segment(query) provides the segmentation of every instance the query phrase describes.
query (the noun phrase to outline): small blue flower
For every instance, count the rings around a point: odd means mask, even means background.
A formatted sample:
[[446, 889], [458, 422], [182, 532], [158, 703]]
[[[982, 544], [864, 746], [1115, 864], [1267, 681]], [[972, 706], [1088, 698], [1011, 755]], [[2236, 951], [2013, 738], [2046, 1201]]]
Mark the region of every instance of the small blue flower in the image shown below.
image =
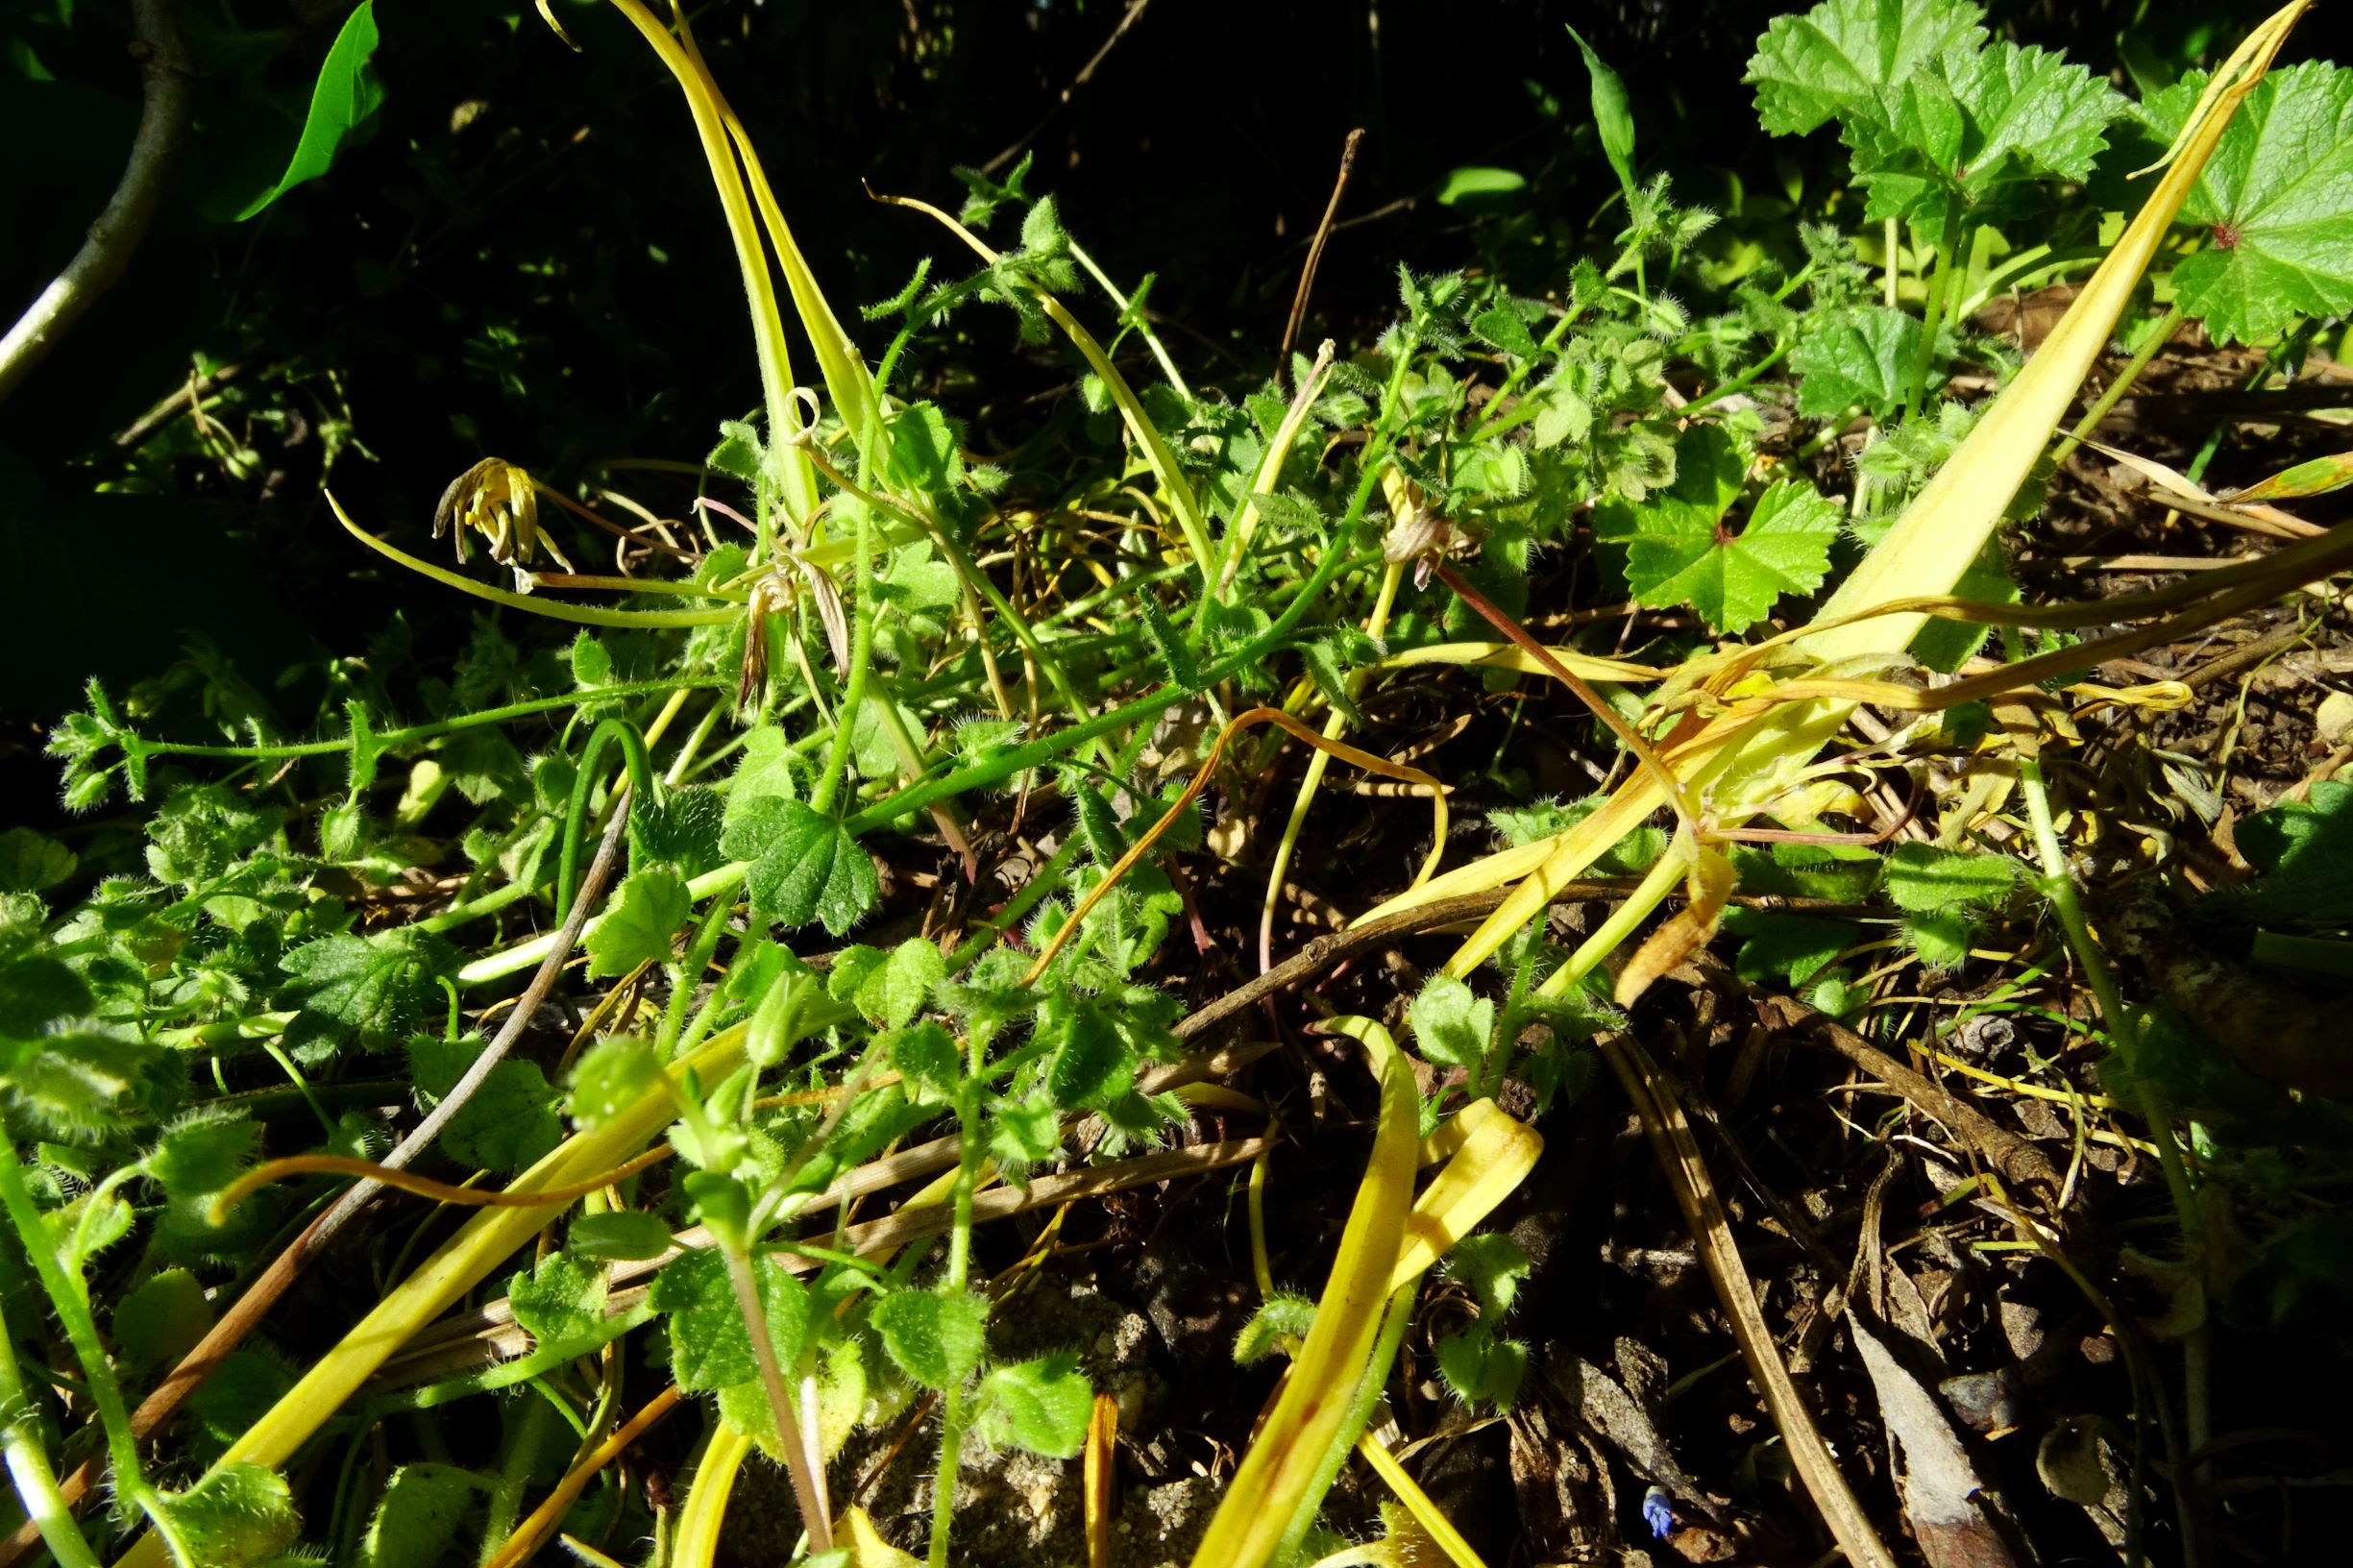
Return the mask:
[[1644, 1496], [1641, 1507], [1643, 1516], [1656, 1538], [1665, 1539], [1674, 1532], [1677, 1523], [1668, 1494], [1660, 1487], [1654, 1485], [1648, 1488]]

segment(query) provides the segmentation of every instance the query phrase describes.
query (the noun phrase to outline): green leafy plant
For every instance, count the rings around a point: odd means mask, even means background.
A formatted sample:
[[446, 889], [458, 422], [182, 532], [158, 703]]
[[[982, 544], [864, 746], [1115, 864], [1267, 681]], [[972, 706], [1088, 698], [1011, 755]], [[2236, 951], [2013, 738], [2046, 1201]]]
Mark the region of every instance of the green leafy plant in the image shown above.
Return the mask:
[[[1532, 1361], [1510, 1317], [1531, 1259], [1480, 1225], [1534, 1164], [1542, 1140], [1506, 1109], [1574, 1099], [1606, 1059], [1665, 1147], [1674, 1128], [1618, 1036], [1649, 987], [1724, 931], [1736, 975], [1861, 1018], [1879, 946], [1934, 971], [1967, 963], [1981, 927], [2034, 893], [2099, 974], [2022, 710], [2142, 635], [2047, 642], [1946, 682], [1928, 622], [2066, 634], [2112, 615], [2022, 607], [1998, 566], [2000, 527], [2033, 510], [2083, 377], [2128, 320], [2141, 342], [2108, 406], [2185, 319], [2280, 349], [2348, 308], [2345, 72], [2316, 63], [2265, 76], [2295, 7], [2225, 65], [2130, 104], [2085, 66], [1990, 35], [1964, 0], [1834, 0], [1771, 25], [1749, 68], [1767, 133], [1839, 128], [1851, 184], [1739, 263], [1713, 252], [1728, 219], [1635, 161], [1637, 104], [1605, 61], [1576, 38], [1618, 214], [1526, 294], [1493, 271], [1397, 275], [1395, 319], [1360, 349], [1302, 354], [1229, 397], [1193, 391], [1142, 302], [1098, 268], [1027, 162], [967, 178], [961, 210], [893, 197], [893, 220], [938, 225], [976, 270], [927, 262], [850, 331], [828, 303], [683, 13], [612, 0], [683, 91], [741, 270], [761, 402], [696, 463], [664, 459], [680, 517], [615, 523], [611, 503], [484, 457], [444, 498], [455, 568], [332, 510], [360, 550], [495, 609], [447, 667], [401, 677], [393, 642], [330, 664], [303, 719], [203, 653], [149, 688], [88, 691], [47, 741], [72, 812], [121, 806], [111, 836], [0, 835], [0, 1072], [9, 1125], [1, 1444], [28, 1514], [60, 1562], [265, 1564], [317, 1542], [339, 1561], [527, 1560], [565, 1534], [663, 1531], [612, 1460], [681, 1404], [706, 1426], [668, 1560], [702, 1568], [752, 1452], [784, 1466], [811, 1560], [878, 1561], [872, 1528], [827, 1475], [856, 1431], [934, 1426], [928, 1558], [951, 1560], [965, 1459], [980, 1446], [1103, 1458], [1082, 1346], [1000, 1356], [985, 1233], [1087, 1152], [1100, 1180], [1166, 1181], [1206, 1053], [1187, 1019], [1210, 852], [1240, 861], [1231, 820], [1207, 832], [1193, 806], [1213, 784], [1276, 812], [1279, 747], [1312, 748], [1279, 832], [1265, 818], [1260, 968], [1333, 759], [1434, 799], [1434, 829], [1365, 917], [1477, 928], [1402, 1008], [1430, 1092], [1380, 1023], [1330, 1021], [1372, 1068], [1375, 1140], [1320, 1297], [1278, 1287], [1255, 1205], [1260, 1304], [1234, 1356], [1292, 1361], [1195, 1560], [1297, 1561], [1430, 1293], [1451, 1304], [1435, 1368], [1464, 1403], [1508, 1408]], [[1377, 727], [1386, 682], [1412, 669], [1473, 680], [1514, 716], [1492, 764], [1502, 849], [1450, 870], [1446, 780], [1342, 739]], [[1842, 828], [1887, 757], [1965, 755], [1963, 704], [1980, 740], [1998, 711], [2028, 824], [2007, 842]], [[954, 367], [978, 312], [1041, 356], [1067, 354], [1072, 394], [1052, 429], [1064, 489], [1029, 495]], [[300, 1370], [243, 1335], [329, 1237], [381, 1225], [383, 1296]], [[1590, 713], [1609, 784], [1587, 801], [1539, 799], [1511, 755], [1522, 705], [1556, 685]], [[2342, 786], [2242, 834], [2267, 879], [2240, 897], [2256, 919], [2319, 902]], [[335, 42], [280, 195], [325, 170], [376, 103], [365, 5]], [[2028, 234], [2098, 222], [2095, 170], [2132, 121], [2171, 155], [2111, 249], [2062, 259]], [[1971, 298], [2081, 262], [2099, 268], [2031, 360], [1973, 331]], [[2229, 614], [2342, 569], [2345, 546], [2325, 535], [2135, 613]], [[2111, 986], [2098, 1007], [2193, 1233], [2197, 1211], [2162, 1088]], [[467, 1402], [501, 1418], [482, 1452], [376, 1460], [386, 1424]], [[1800, 1411], [1790, 1446], [1839, 1543], [1859, 1562], [1886, 1553]], [[404, 1346], [486, 1286], [496, 1354], [440, 1361]], [[1604, 610], [1538, 626], [1543, 573], [1561, 560], [1597, 576]], [[1468, 216], [1523, 188], [1518, 174], [1458, 168], [1436, 198]], [[1684, 611], [1639, 647], [1576, 646], [1579, 626], [1640, 610]], [[1590, 874], [1613, 908], [1567, 945], [1544, 913]], [[625, 573], [576, 572], [560, 540], [591, 527], [621, 535]], [[72, 1360], [70, 1402], [27, 1375], [51, 1315]], [[366, 1203], [382, 1187], [479, 1212], [454, 1227]], [[592, 991], [556, 1031], [541, 1013], [577, 949]], [[1929, 400], [1962, 362], [1999, 384], [1979, 404]], [[1826, 455], [1857, 415], [1866, 423], [1851, 498]], [[1825, 752], [1866, 706], [1904, 722]], [[103, 1474], [118, 1508], [76, 1521]], [[141, 1451], [185, 1399], [186, 1434]], [[478, 541], [516, 586], [475, 575]], [[877, 1216], [851, 1205], [917, 1180]]]

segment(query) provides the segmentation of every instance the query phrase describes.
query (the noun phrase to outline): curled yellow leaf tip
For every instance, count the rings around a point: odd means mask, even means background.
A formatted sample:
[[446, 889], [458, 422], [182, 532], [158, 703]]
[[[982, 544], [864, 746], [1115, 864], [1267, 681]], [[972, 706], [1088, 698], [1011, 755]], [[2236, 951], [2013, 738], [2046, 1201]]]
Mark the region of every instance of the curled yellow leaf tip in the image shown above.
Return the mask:
[[[2244, 95], [2268, 69], [2270, 60], [2288, 32], [2309, 8], [2313, 0], [2295, 0], [2248, 34], [2236, 50], [2211, 77], [2200, 98], [2165, 152], [2152, 163], [2129, 173], [2126, 179], [2137, 179], [2170, 165], [2228, 94]], [[2240, 77], [2251, 69], [2252, 73], [2243, 82]]]
[[536, 9], [543, 20], [562, 42], [576, 53], [582, 53], [581, 48], [569, 35], [554, 14], [550, 0], [535, 0]]

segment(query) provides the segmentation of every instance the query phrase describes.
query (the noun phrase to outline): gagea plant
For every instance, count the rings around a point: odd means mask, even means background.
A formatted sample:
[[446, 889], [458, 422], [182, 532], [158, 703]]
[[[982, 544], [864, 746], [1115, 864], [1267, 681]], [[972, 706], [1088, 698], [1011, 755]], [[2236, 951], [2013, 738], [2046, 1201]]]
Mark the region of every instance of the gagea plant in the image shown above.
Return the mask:
[[[1530, 1364], [1515, 1301], [1531, 1258], [1486, 1222], [1542, 1153], [1532, 1119], [1609, 1066], [1670, 1158], [1689, 1138], [1670, 1086], [1619, 1026], [1647, 989], [1720, 939], [1741, 972], [1851, 1017], [1865, 917], [1921, 963], [1952, 963], [2021, 885], [2048, 900], [2127, 1069], [2139, 1040], [2075, 888], [2039, 759], [2050, 692], [2159, 705], [2177, 694], [2087, 685], [2102, 662], [2317, 583], [2353, 562], [2340, 529], [2126, 601], [2022, 605], [1998, 539], [2180, 326], [2288, 352], [2353, 302], [2353, 71], [2272, 64], [2303, 0], [2257, 27], [2219, 65], [2136, 102], [2082, 64], [1991, 35], [1967, 0], [1833, 0], [1772, 23], [1748, 70], [1765, 133], [1837, 131], [1851, 178], [1736, 270], [1703, 245], [1718, 219], [1642, 162], [1631, 98], [1598, 54], [1581, 51], [1621, 230], [1523, 296], [1481, 273], [1399, 277], [1395, 320], [1361, 349], [1301, 353], [1238, 400], [1195, 396], [1144, 303], [1097, 268], [1026, 162], [946, 206], [881, 197], [944, 243], [895, 296], [844, 316], [825, 299], [683, 10], [611, 0], [679, 90], [741, 271], [762, 403], [666, 471], [683, 488], [665, 513], [546, 482], [552, 453], [485, 455], [425, 519], [336, 515], [360, 549], [491, 606], [449, 680], [396, 690], [375, 654], [339, 661], [314, 725], [281, 734], [231, 671], [191, 667], [217, 735], [155, 734], [152, 694], [100, 689], [50, 738], [71, 809], [131, 811], [147, 874], [89, 880], [62, 845], [22, 828], [0, 840], [0, 1044], [10, 1139], [0, 1145], [0, 1416], [24, 1524], [8, 1560], [128, 1564], [714, 1562], [747, 1464], [781, 1468], [807, 1562], [955, 1562], [974, 1456], [1017, 1449], [1084, 1469], [1091, 1560], [1112, 1560], [1109, 1480], [1120, 1411], [1077, 1343], [1007, 1355], [1002, 1325], [1076, 1200], [1247, 1166], [1260, 1303], [1236, 1358], [1291, 1361], [1190, 1555], [1196, 1568], [1477, 1558], [1379, 1439], [1376, 1413], [1434, 1275], [1450, 1304], [1434, 1373], [1471, 1410], [1508, 1409]], [[1370, 1148], [1321, 1282], [1273, 1278], [1261, 1198], [1276, 1139], [1219, 1130], [1267, 1108], [1221, 1080], [1258, 1049], [1253, 1009], [1303, 976], [1274, 943], [1288, 873], [1336, 776], [1396, 796], [1412, 853], [1361, 873], [1354, 929], [1467, 933], [1394, 1017], [1322, 1019], [1372, 1077]], [[1460, 854], [1440, 771], [1349, 742], [1385, 690], [1443, 673], [1496, 697], [1562, 685], [1591, 713], [1607, 777], [1589, 797], [1496, 811], [1500, 851]], [[960, 321], [988, 312], [1071, 363], [1094, 454], [1060, 496], [1018, 494], [919, 374]], [[1894, 1561], [1758, 1319], [1740, 1340], [1801, 1481], [1851, 1561]], [[270, 1313], [322, 1251], [364, 1227], [385, 1286], [307, 1366], [269, 1347]], [[1891, 848], [1875, 798], [1902, 759], [1973, 749], [2004, 759], [1951, 835]], [[1187, 992], [1205, 866], [1248, 879], [1262, 985], [1232, 1006]], [[1532, 568], [1587, 558], [1612, 604], [1681, 611], [1680, 632], [1627, 653], [1531, 600]], [[2080, 287], [2031, 355], [1963, 330], [1988, 299], [2060, 278]], [[2167, 1173], [2194, 1293], [2203, 1221], [2175, 1120], [2152, 1073], [2132, 1105]], [[1384, 1542], [1338, 1542], [1321, 1509], [1354, 1456], [1396, 1503]], [[1729, 1316], [1754, 1318], [1746, 1272], [1720, 1261], [1711, 1193], [1678, 1186]], [[692, 1463], [657, 1502], [626, 1456], [662, 1421]], [[889, 1544], [868, 1507], [886, 1473], [929, 1515], [923, 1541]], [[1546, 911], [1598, 874], [1611, 912], [1566, 948]], [[975, 1236], [1019, 1213], [1049, 1222], [1015, 1266], [991, 1268]], [[2120, 338], [2132, 357], [2072, 435], [2061, 429], [2098, 358]], [[2188, 1452], [2208, 1440], [2196, 1327], [2181, 1367]], [[2030, 863], [1969, 837], [2015, 801]], [[1198, 811], [1210, 792], [1262, 797], [1251, 833]], [[499, 1430], [464, 1455], [412, 1434], [458, 1418]], [[1860, 432], [1843, 492], [1810, 458]], [[1777, 911], [1742, 894], [1837, 903], [1836, 917]], [[564, 622], [569, 653], [519, 631]]]

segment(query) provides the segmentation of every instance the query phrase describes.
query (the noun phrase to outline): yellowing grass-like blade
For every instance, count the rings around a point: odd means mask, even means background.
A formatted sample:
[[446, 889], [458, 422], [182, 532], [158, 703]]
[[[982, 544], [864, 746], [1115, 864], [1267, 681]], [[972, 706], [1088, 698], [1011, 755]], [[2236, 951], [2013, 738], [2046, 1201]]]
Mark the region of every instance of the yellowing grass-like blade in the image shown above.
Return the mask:
[[1390, 1293], [1433, 1267], [1458, 1240], [1471, 1232], [1528, 1176], [1543, 1148], [1541, 1136], [1487, 1100], [1478, 1101], [1458, 1112], [1454, 1121], [1468, 1129], [1451, 1159], [1416, 1199], [1405, 1224], [1403, 1244], [1384, 1293]]
[[1222, 562], [1216, 576], [1215, 593], [1222, 599], [1228, 592], [1247, 551], [1260, 516], [1256, 496], [1273, 491], [1284, 465], [1330, 374], [1335, 351], [1333, 341], [1323, 341], [1310, 372], [1291, 402], [1252, 479], [1249, 492], [1225, 541]]
[[1306, 1341], [1274, 1409], [1245, 1456], [1191, 1560], [1192, 1568], [1260, 1568], [1272, 1554], [1339, 1432], [1349, 1402], [1369, 1362], [1388, 1282], [1400, 1254], [1415, 1168], [1417, 1095], [1410, 1067], [1378, 1024], [1356, 1033], [1371, 1057], [1382, 1088], [1373, 1153], [1342, 1236], [1339, 1252]]
[[1734, 873], [1728, 856], [1714, 847], [1701, 845], [1690, 857], [1689, 879], [1690, 900], [1683, 909], [1659, 926], [1627, 963], [1616, 981], [1612, 998], [1621, 1007], [1630, 1007], [1649, 987], [1713, 937], [1733, 886]]
[[[1217, 556], [1210, 542], [1199, 503], [1168, 447], [1125, 379], [1097, 341], [1055, 297], [1040, 289], [1036, 297], [1049, 318], [1065, 332], [1104, 385], [1162, 487], [1189, 548], [1205, 576], [1214, 572]], [[912, 197], [878, 196], [881, 201], [925, 213], [947, 228], [986, 263], [994, 266], [1001, 255], [941, 208]]]
[[698, 73], [737, 154], [752, 198], [766, 230], [833, 402], [854, 440], [867, 439], [870, 419], [875, 412], [872, 374], [823, 296], [791, 231], [747, 131], [717, 86], [695, 42], [683, 6], [673, 0], [673, 12], [679, 41]]
[[[270, 1410], [232, 1443], [216, 1464], [241, 1462], [282, 1466], [391, 1355], [564, 1213], [563, 1205], [541, 1208], [482, 1209], [335, 1344]], [[509, 1184], [508, 1191], [527, 1191], [566, 1186], [611, 1167], [653, 1139], [676, 1114], [670, 1090], [658, 1086], [615, 1118], [593, 1131], [576, 1134]], [[733, 1069], [741, 1057], [747, 1025], [738, 1024], [719, 1033], [689, 1058], [669, 1069], [674, 1080], [693, 1070], [705, 1082], [717, 1082]], [[162, 1545], [152, 1531], [135, 1541], [116, 1568], [160, 1568], [166, 1559]]]
[[1448, 973], [1466, 975], [1553, 899], [1560, 888], [1579, 876], [1666, 800], [1650, 772], [1633, 773], [1599, 809], [1560, 836], [1486, 859], [1434, 878], [1365, 914], [1360, 923], [1443, 897], [1483, 891], [1518, 875], [1525, 878], [1447, 964]]
[[2353, 485], [2353, 453], [2343, 453], [2300, 462], [2242, 490], [2232, 492], [2220, 499], [2232, 505], [2309, 498]]
[[[685, 94], [723, 207], [749, 303], [772, 442], [782, 444], [801, 424], [791, 395], [794, 381], [772, 274], [726, 124], [730, 114], [699, 60], [638, 0], [611, 0], [669, 68]], [[805, 453], [787, 446], [782, 452], [779, 475], [786, 505], [798, 523], [814, 512], [817, 497], [816, 477]]]
[[[1505, 669], [1526, 674], [1545, 674], [1549, 673], [1530, 652], [1511, 643], [1464, 642], [1427, 646], [1399, 652], [1378, 662], [1372, 669], [1386, 670], [1431, 665], [1473, 666]], [[1662, 679], [1664, 671], [1627, 660], [1589, 654], [1561, 647], [1550, 649], [1554, 658], [1583, 679], [1624, 684], [1646, 683]]]
[[[1929, 617], [1924, 609], [1874, 613], [1902, 600], [1948, 594], [1987, 543], [2111, 335], [2136, 286], [2243, 95], [2258, 82], [2309, 0], [2296, 0], [2258, 27], [2219, 74], [2149, 199], [2033, 358], [1986, 411], [1956, 453], [1822, 609], [1823, 628], [1792, 638], [1793, 645], [1824, 664], [1905, 649]], [[1665, 799], [1648, 770], [1633, 773], [1599, 811], [1552, 841], [1434, 878], [1366, 916], [1389, 915], [1434, 897], [1484, 890], [1525, 873], [1526, 879], [1448, 962], [1449, 973], [1466, 974]], [[1737, 825], [1770, 807], [1851, 714], [1853, 702], [1826, 699], [1784, 704], [1755, 718], [1711, 721], [1696, 737], [1664, 748], [1678, 775], [1709, 803], [1716, 826]]]
[[1484, 1568], [1483, 1560], [1383, 1444], [1368, 1433], [1360, 1437], [1357, 1449], [1405, 1507], [1414, 1521], [1457, 1568]]
[[[2026, 366], [1991, 404], [1956, 453], [1823, 607], [1824, 618], [1838, 618], [1895, 599], [1949, 592], [1985, 545], [2108, 342], [2136, 287], [2240, 103], [2258, 82], [2310, 0], [2296, 0], [2256, 28], [2217, 80], [2147, 201]], [[1927, 621], [1922, 614], [1899, 614], [1840, 626], [1800, 643], [1825, 660], [1907, 646]]]
[[[741, 1470], [752, 1451], [753, 1440], [723, 1421], [715, 1424], [688, 1487], [686, 1501], [679, 1510], [670, 1561], [672, 1568], [712, 1568], [725, 1513]], [[844, 1531], [854, 1538], [855, 1526], [846, 1517]]]

